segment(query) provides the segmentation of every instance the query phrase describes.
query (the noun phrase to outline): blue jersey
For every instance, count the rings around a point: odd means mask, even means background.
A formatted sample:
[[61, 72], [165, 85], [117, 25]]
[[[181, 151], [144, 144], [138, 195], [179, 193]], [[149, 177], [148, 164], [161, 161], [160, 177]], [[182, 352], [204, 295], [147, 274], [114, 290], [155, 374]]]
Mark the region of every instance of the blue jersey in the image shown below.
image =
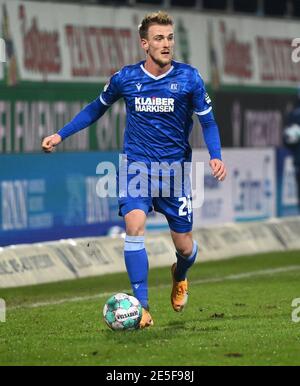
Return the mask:
[[124, 152], [130, 161], [155, 162], [183, 162], [191, 160], [191, 148], [189, 142], [189, 137], [193, 124], [192, 117], [193, 113], [203, 116], [210, 113], [212, 109], [209, 98], [205, 90], [204, 83], [198, 71], [189, 65], [173, 61], [169, 71], [159, 76], [154, 76], [144, 68], [144, 62], [127, 66], [112, 76], [99, 98], [102, 104], [109, 106], [122, 97], [125, 101], [127, 116], [124, 140]]
[[213, 116], [211, 102], [205, 90], [204, 83], [198, 71], [189, 65], [173, 61], [169, 71], [160, 76], [154, 76], [144, 68], [144, 62], [139, 63], [125, 67], [113, 76], [99, 97], [89, 104], [58, 132], [62, 140], [89, 126], [99, 119], [114, 102], [123, 97], [126, 103], [127, 117], [123, 150], [129, 161], [156, 162], [183, 162], [191, 160], [191, 148], [188, 140], [193, 125], [192, 116], [194, 112], [197, 114], [202, 127], [204, 138], [210, 154], [211, 159], [221, 159], [221, 145], [218, 127]]
[[[160, 76], [154, 76], [144, 68], [144, 62], [124, 67], [121, 71], [113, 75], [99, 97], [89, 104], [58, 132], [63, 140], [97, 121], [115, 101], [123, 97], [126, 105], [127, 115], [123, 150], [129, 162], [144, 162], [148, 170], [150, 161], [164, 164], [190, 162], [192, 151], [188, 140], [193, 125], [192, 114], [197, 114], [202, 127], [204, 138], [210, 154], [211, 159], [221, 159], [221, 147], [219, 131], [212, 112], [211, 101], [205, 90], [204, 82], [196, 69], [188, 65], [173, 61], [169, 71]], [[152, 193], [153, 184], [152, 177], [158, 177], [157, 173], [151, 171], [150, 177], [147, 170], [143, 178], [149, 184], [145, 184], [146, 190], [150, 189], [151, 193], [137, 198], [136, 195], [127, 194], [128, 183], [134, 176], [122, 168], [118, 175], [120, 215], [124, 216], [134, 209], [141, 209], [147, 214], [152, 208], [164, 214], [168, 220], [170, 228], [176, 232], [191, 232], [192, 224], [191, 194], [189, 181], [179, 181], [179, 188], [184, 187], [179, 198], [172, 189], [169, 196], [159, 197]], [[159, 193], [163, 190], [162, 181], [156, 179], [155, 187]], [[173, 175], [177, 181], [178, 175]]]

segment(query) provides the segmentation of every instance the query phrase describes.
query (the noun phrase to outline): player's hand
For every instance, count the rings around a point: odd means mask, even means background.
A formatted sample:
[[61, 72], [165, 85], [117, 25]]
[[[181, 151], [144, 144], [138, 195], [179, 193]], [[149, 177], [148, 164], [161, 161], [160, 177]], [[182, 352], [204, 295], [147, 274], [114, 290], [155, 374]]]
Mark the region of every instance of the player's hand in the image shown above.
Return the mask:
[[56, 146], [62, 142], [62, 139], [60, 135], [56, 134], [54, 134], [43, 139], [42, 144], [42, 148], [44, 152], [48, 153], [53, 151]]
[[220, 181], [224, 181], [226, 177], [227, 173], [227, 171], [225, 165], [222, 160], [216, 159], [212, 159], [210, 162], [210, 166], [212, 170], [212, 175]]

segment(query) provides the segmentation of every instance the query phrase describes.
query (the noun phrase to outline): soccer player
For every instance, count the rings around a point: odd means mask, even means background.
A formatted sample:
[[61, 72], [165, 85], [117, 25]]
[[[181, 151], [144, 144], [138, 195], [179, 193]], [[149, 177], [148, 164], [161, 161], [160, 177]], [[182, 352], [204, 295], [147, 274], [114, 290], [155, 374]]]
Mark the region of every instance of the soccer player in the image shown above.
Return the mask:
[[300, 88], [298, 88], [297, 98], [294, 105], [293, 109], [289, 112], [285, 118], [285, 124], [283, 136], [283, 140], [285, 145], [291, 152], [293, 159], [295, 170], [295, 174], [297, 186], [298, 198], [298, 211], [300, 215]]
[[[55, 134], [44, 139], [42, 145], [44, 152], [51, 152], [58, 144], [69, 136], [89, 126], [101, 117], [112, 104], [123, 96], [126, 104], [127, 119], [124, 137], [124, 151], [129, 165], [135, 162], [142, 162], [147, 168], [155, 162], [182, 165], [191, 161], [191, 149], [188, 140], [193, 124], [192, 118], [193, 112], [197, 115], [202, 126], [204, 136], [210, 155], [210, 165], [213, 174], [220, 182], [226, 178], [226, 169], [221, 157], [221, 147], [218, 127], [213, 116], [211, 102], [202, 79], [196, 68], [173, 60], [174, 40], [174, 29], [173, 20], [167, 13], [159, 11], [145, 16], [139, 27], [141, 45], [146, 55], [146, 60], [136, 64], [126, 66], [113, 75], [98, 98], [88, 105], [69, 123]], [[171, 268], [173, 284], [171, 295], [171, 303], [174, 311], [181, 312], [187, 303], [188, 293], [187, 271], [195, 263], [198, 247], [192, 236], [192, 226], [193, 222], [190, 191], [186, 187], [180, 197], [171, 194], [167, 197], [148, 196], [132, 197], [119, 186], [119, 204], [120, 214], [125, 218], [126, 234], [124, 252], [126, 267], [134, 295], [143, 305], [143, 312], [140, 328], [152, 326], [153, 321], [149, 311], [148, 296], [148, 259], [145, 247], [145, 226], [148, 213], [153, 209], [164, 214], [168, 222], [175, 248], [177, 261]], [[158, 189], [160, 193], [161, 185], [158, 181]]]

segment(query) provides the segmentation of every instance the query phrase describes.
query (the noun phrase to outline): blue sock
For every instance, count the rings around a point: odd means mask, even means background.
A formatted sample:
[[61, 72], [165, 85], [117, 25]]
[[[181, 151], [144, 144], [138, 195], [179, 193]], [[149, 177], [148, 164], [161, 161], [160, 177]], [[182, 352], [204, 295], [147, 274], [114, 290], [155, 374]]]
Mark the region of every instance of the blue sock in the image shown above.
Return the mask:
[[198, 250], [198, 246], [196, 242], [194, 240], [193, 250], [191, 256], [190, 256], [186, 258], [176, 253], [177, 258], [177, 262], [176, 269], [174, 275], [176, 281], [182, 281], [186, 279], [186, 275], [188, 270], [194, 263], [196, 259]]
[[126, 269], [130, 280], [134, 296], [138, 299], [143, 307], [147, 309], [149, 308], [148, 303], [148, 258], [144, 243], [144, 236], [130, 236], [126, 235], [124, 252]]

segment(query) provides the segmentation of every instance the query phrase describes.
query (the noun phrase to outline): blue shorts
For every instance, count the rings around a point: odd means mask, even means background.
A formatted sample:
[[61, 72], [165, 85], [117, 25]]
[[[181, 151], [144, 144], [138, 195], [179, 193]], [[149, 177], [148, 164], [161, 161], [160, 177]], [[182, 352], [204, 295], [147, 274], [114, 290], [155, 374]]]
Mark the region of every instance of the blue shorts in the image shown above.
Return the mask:
[[[170, 188], [168, 196], [163, 192], [166, 184], [162, 181], [149, 176], [144, 178], [139, 175], [140, 180], [146, 183], [145, 188], [141, 195], [134, 194], [134, 198], [130, 192], [127, 184], [127, 193], [128, 194], [124, 195], [125, 190], [119, 189], [119, 215], [124, 217], [127, 214], [133, 210], [138, 209], [143, 210], [147, 216], [153, 209], [158, 212], [163, 214], [167, 220], [171, 230], [178, 233], [186, 233], [191, 231], [193, 226], [192, 198], [190, 183], [184, 185], [183, 181], [180, 189], [174, 189], [174, 182], [171, 177], [169, 184]], [[128, 184], [133, 180], [133, 177], [127, 178], [127, 183]], [[141, 186], [143, 183], [139, 184], [139, 191], [142, 191]], [[118, 179], [118, 187], [119, 185], [119, 177]]]

